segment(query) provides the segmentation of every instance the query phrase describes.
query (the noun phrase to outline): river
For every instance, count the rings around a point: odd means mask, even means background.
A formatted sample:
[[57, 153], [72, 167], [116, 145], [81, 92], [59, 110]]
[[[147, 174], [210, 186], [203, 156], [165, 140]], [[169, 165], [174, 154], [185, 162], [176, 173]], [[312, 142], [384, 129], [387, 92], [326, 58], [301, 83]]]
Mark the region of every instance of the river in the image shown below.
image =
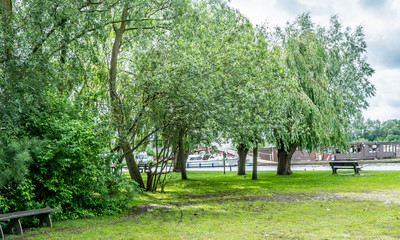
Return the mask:
[[[400, 171], [400, 163], [360, 163], [360, 166], [363, 166], [362, 171], [374, 170], [381, 171]], [[295, 171], [301, 170], [306, 171], [328, 170], [332, 170], [328, 163], [326, 164], [316, 164], [292, 165], [291, 169]], [[223, 171], [223, 167], [191, 167], [186, 169], [188, 171]], [[277, 171], [277, 165], [269, 165], [267, 166], [258, 166], [258, 171]], [[237, 171], [239, 167], [235, 166], [236, 167], [226, 167], [226, 171]], [[252, 166], [246, 166], [246, 171], [252, 171]]]

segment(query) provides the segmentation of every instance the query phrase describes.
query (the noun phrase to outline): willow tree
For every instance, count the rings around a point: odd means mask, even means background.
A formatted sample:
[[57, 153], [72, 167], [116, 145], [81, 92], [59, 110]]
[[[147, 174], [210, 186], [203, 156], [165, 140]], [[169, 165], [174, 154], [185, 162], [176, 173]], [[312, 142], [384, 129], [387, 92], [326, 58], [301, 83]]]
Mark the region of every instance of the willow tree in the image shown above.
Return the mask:
[[233, 102], [228, 100], [234, 87], [244, 80], [243, 73], [248, 72], [248, 61], [244, 64], [244, 54], [248, 51], [249, 39], [254, 38], [251, 26], [248, 21], [237, 12], [233, 10], [223, 1], [198, 1], [192, 3], [170, 31], [168, 35], [164, 35], [165, 39], [159, 38], [153, 49], [145, 53], [142, 63], [146, 63], [139, 72], [140, 79], [144, 80], [146, 86], [162, 89], [158, 104], [151, 106], [160, 120], [161, 116], [168, 120], [168, 126], [163, 129], [176, 138], [177, 159], [183, 179], [187, 178], [185, 167], [185, 163], [189, 146], [202, 143], [208, 143], [218, 138], [221, 131], [218, 127], [220, 120], [225, 120], [229, 118], [223, 110]]
[[276, 113], [282, 119], [272, 124], [272, 138], [278, 147], [278, 167], [277, 174], [282, 175], [291, 175], [291, 158], [296, 148], [311, 150], [318, 147], [343, 146], [348, 142], [348, 132], [351, 117], [368, 106], [366, 99], [374, 94], [374, 86], [367, 79], [373, 74], [373, 70], [366, 61], [366, 45], [362, 28], [358, 27], [354, 32], [349, 28], [343, 30], [336, 16], [332, 17], [329, 29], [313, 24], [309, 14], [301, 14], [293, 23], [289, 23], [284, 29], [279, 29], [275, 32], [275, 36], [280, 44], [281, 54], [278, 60], [285, 71], [282, 75], [282, 88], [283, 100], [280, 105], [281, 110]]
[[281, 95], [279, 90], [282, 84], [281, 79], [282, 68], [276, 59], [280, 57], [280, 53], [269, 38], [269, 34], [265, 27], [254, 28], [249, 24], [242, 27], [242, 32], [237, 45], [232, 44], [231, 48], [235, 49], [235, 62], [226, 68], [227, 73], [227, 77], [224, 82], [225, 96], [225, 104], [221, 106], [217, 119], [220, 128], [223, 132], [223, 137], [231, 140], [236, 145], [239, 157], [238, 164], [238, 175], [245, 175], [245, 163], [247, 154], [252, 147], [253, 149], [253, 179], [257, 179], [257, 146], [264, 143], [269, 140], [272, 122], [276, 122], [280, 101]]
[[244, 174], [244, 161], [247, 155], [249, 139], [254, 140], [253, 137], [247, 137], [251, 134], [244, 134], [247, 130], [243, 124], [248, 112], [247, 89], [249, 81], [253, 78], [256, 73], [252, 73], [254, 62], [253, 54], [255, 42], [255, 33], [253, 28], [248, 19], [243, 16], [238, 12], [230, 8], [225, 2], [221, 2], [218, 7], [214, 7], [206, 6], [204, 9], [208, 12], [201, 18], [203, 22], [206, 18], [209, 23], [200, 25], [203, 36], [199, 36], [205, 42], [207, 51], [205, 56], [209, 66], [207, 74], [208, 81], [212, 84], [208, 91], [209, 99], [202, 113], [209, 116], [211, 120], [208, 131], [213, 132], [214, 140], [223, 139], [233, 139], [238, 148], [240, 158], [239, 171], [240, 175]]

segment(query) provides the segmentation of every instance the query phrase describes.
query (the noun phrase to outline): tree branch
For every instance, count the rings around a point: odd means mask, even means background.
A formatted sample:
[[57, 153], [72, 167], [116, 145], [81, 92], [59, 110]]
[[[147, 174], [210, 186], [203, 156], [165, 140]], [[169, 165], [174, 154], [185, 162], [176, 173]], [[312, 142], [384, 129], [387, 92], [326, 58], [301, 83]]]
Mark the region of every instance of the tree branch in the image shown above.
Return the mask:
[[133, 19], [117, 20], [109, 22], [109, 24], [112, 24], [124, 22], [135, 22], [152, 21], [163, 21], [172, 20], [172, 18], [170, 19], [171, 18], [166, 19], [156, 18], [144, 18], [140, 19]]
[[60, 21], [57, 25], [53, 26], [53, 28], [44, 36], [45, 37], [41, 39], [41, 42], [36, 45], [33, 49], [32, 54], [34, 54], [41, 48], [43, 44], [51, 35], [56, 29], [58, 27], [60, 27], [64, 25], [67, 21], [67, 19], [66, 18], [62, 18], [61, 23]]
[[131, 148], [132, 149], [124, 153], [124, 155], [128, 154], [133, 152], [139, 147], [146, 141], [147, 141], [148, 138], [156, 132], [159, 128], [156, 128], [153, 130], [139, 141], [139, 143], [138, 143], [134, 146]]
[[83, 31], [79, 34], [65, 42], [61, 44], [61, 46], [55, 50], [50, 53], [53, 54], [57, 52], [66, 47], [66, 45], [67, 45], [72, 42], [80, 38], [86, 34], [94, 31], [98, 29], [96, 28], [90, 28], [92, 29], [88, 29], [84, 31]]
[[142, 29], [154, 29], [156, 28], [169, 29], [164, 26], [152, 26], [150, 27], [136, 27], [126, 28], [125, 31], [128, 31]]

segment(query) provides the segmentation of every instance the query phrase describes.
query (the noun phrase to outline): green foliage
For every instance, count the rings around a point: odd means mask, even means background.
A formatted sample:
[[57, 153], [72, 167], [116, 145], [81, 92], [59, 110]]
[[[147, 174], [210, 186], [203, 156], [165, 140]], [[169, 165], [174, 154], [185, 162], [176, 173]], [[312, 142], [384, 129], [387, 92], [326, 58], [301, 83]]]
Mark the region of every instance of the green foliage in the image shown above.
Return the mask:
[[390, 134], [391, 135], [387, 135], [384, 139], [383, 141], [388, 142], [400, 142], [400, 135], [396, 135]]
[[[94, 5], [75, 2], [55, 2], [39, 0], [13, 1], [13, 9], [12, 16], [8, 22], [0, 21], [1, 32], [0, 37], [1, 45], [7, 48], [0, 51], [0, 191], [0, 213], [42, 207], [62, 207], [65, 212], [55, 214], [58, 218], [100, 215], [123, 211], [136, 190], [136, 185], [111, 168], [111, 164], [104, 162], [103, 153], [111, 150], [107, 148], [114, 135], [107, 130], [108, 119], [101, 114], [107, 113], [104, 80], [107, 75], [106, 63], [99, 61], [104, 57], [102, 49], [107, 41], [98, 44], [96, 40], [105, 36], [98, 33], [89, 35], [99, 29], [104, 30], [104, 14], [91, 10]], [[110, 7], [107, 0], [103, 5]]]
[[[94, 119], [90, 117], [76, 118], [73, 112], [61, 112], [57, 114], [57, 110], [48, 115], [43, 113], [39, 119], [35, 119], [37, 131], [42, 133], [43, 148], [37, 153], [35, 165], [31, 168], [31, 176], [36, 187], [37, 198], [42, 200], [44, 204], [52, 206], [61, 206], [65, 211], [65, 215], [72, 217], [103, 214], [121, 210], [125, 207], [135, 185], [111, 171], [111, 165], [106, 164], [101, 156], [104, 151], [104, 146], [108, 141], [109, 133], [100, 125], [94, 123]], [[60, 102], [59, 107], [68, 109], [68, 102]]]
[[25, 182], [26, 177], [29, 173], [29, 168], [32, 161], [29, 150], [29, 144], [27, 140], [23, 142], [19, 143], [14, 141], [5, 146], [0, 145], [0, 189], [5, 188], [16, 186]]
[[276, 48], [280, 49], [277, 62], [284, 71], [281, 76], [282, 86], [279, 90], [282, 97], [277, 110], [273, 115], [282, 116], [271, 123], [273, 129], [270, 142], [275, 142], [278, 146], [282, 145], [286, 149], [293, 145], [310, 150], [322, 146], [342, 146], [348, 143], [351, 119], [367, 106], [366, 99], [375, 94], [375, 88], [367, 79], [372, 75], [373, 70], [366, 61], [364, 35], [361, 27], [357, 28], [353, 31], [349, 28], [343, 29], [337, 17], [333, 16], [329, 27], [315, 26], [309, 14], [305, 13], [301, 15], [294, 21], [290, 23], [283, 29], [277, 29], [272, 35], [273, 42], [278, 42]]
[[32, 116], [31, 123], [29, 130], [37, 134], [40, 140], [29, 141], [25, 140], [19, 143], [12, 142], [6, 147], [2, 148], [1, 157], [1, 202], [4, 206], [3, 212], [22, 210], [46, 206], [63, 208], [64, 212], [62, 216], [71, 218], [107, 214], [121, 211], [126, 208], [136, 190], [137, 186], [119, 173], [112, 171], [110, 164], [106, 164], [101, 156], [104, 151], [104, 146], [109, 141], [106, 129], [100, 125], [95, 123], [91, 116], [81, 117], [68, 102], [58, 100], [53, 96], [53, 109], [38, 116]]
[[354, 127], [352, 131], [352, 141], [359, 141], [358, 138], [362, 138], [366, 142], [382, 141], [387, 142], [396, 142], [400, 141], [400, 121], [395, 119], [382, 122], [378, 120], [374, 120], [368, 119], [365, 122], [363, 118], [359, 118], [361, 119], [357, 119]]

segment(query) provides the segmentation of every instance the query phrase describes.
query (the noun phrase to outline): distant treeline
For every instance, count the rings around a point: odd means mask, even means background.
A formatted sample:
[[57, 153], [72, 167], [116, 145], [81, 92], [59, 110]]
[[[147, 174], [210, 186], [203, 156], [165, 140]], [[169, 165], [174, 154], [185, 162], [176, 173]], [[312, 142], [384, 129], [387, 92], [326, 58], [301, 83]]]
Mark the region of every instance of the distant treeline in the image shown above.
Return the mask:
[[375, 141], [392, 142], [396, 142], [400, 141], [400, 120], [395, 120], [397, 119], [385, 121], [382, 122], [378, 120], [371, 120], [369, 119], [365, 121], [359, 121], [355, 123], [354, 128], [352, 141], [366, 142], [367, 141], [371, 142]]

